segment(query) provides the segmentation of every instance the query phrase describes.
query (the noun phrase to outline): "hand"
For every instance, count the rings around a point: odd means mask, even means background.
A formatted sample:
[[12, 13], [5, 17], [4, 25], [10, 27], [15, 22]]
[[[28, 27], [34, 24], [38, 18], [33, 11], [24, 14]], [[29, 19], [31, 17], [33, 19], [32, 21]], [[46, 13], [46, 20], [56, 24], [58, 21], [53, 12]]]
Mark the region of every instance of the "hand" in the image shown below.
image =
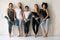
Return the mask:
[[7, 20], [10, 21], [10, 19]]
[[35, 15], [31, 16], [34, 17], [34, 16]]
[[16, 20], [16, 18], [13, 19]]
[[45, 21], [45, 19], [41, 20], [44, 21]]
[[30, 19], [25, 19], [28, 21], [30, 21]]
[[28, 22], [26, 21], [28, 20], [24, 19], [25, 22]]
[[38, 18], [34, 18], [37, 20], [38, 20]]

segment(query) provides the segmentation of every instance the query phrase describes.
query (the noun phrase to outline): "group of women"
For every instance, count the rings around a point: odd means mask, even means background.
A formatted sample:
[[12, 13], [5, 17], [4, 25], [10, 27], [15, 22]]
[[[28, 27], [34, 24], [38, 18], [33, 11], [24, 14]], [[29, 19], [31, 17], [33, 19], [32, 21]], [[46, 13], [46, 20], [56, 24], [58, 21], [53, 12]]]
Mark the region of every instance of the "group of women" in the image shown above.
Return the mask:
[[[42, 6], [41, 10], [38, 5], [39, 4], [34, 4], [33, 12], [32, 10], [31, 12], [28, 5], [25, 6], [25, 10], [23, 10], [22, 2], [21, 4], [19, 1], [17, 8], [14, 8], [14, 7], [13, 3], [9, 3], [9, 6], [7, 10], [7, 14], [9, 27], [9, 35], [11, 38], [12, 26], [13, 25], [17, 25], [18, 26], [19, 36], [18, 34], [19, 38], [21, 36], [23, 32], [22, 31], [22, 23], [24, 26], [24, 30], [25, 36], [28, 36], [30, 24], [32, 19], [32, 27], [34, 34], [35, 38], [38, 32], [39, 27], [41, 27], [43, 34], [44, 37], [47, 37], [48, 32], [48, 28], [49, 18], [50, 18], [48, 14], [48, 4], [44, 2], [41, 4], [41, 8]], [[44, 22], [46, 25], [47, 26], [44, 26]], [[41, 19], [42, 17], [42, 21]]]

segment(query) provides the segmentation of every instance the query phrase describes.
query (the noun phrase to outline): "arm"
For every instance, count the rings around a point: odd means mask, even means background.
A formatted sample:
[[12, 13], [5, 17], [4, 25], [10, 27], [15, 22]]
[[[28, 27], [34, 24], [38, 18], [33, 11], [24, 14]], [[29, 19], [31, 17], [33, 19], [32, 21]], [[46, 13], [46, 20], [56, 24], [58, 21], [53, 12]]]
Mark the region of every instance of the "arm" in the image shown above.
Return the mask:
[[21, 14], [22, 20], [24, 20], [24, 15], [22, 11]]
[[35, 20], [40, 19], [40, 14], [36, 14], [39, 16], [36, 18], [37, 19]]
[[26, 20], [25, 15], [23, 12], [23, 20]]
[[7, 14], [6, 14], [8, 18], [8, 21], [10, 21], [10, 19], [8, 15], [8, 8], [7, 10]]
[[14, 20], [16, 20], [16, 13], [14, 9]]
[[47, 16], [42, 20], [45, 21], [47, 19], [48, 15], [48, 10], [46, 8], [46, 12]]

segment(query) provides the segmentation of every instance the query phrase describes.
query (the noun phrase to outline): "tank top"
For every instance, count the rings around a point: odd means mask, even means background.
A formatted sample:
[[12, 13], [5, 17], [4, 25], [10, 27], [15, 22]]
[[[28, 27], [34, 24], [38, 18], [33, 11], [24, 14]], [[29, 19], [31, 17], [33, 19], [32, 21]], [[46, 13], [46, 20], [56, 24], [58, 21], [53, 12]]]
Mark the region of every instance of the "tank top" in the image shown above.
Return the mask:
[[28, 19], [29, 16], [31, 12], [29, 11], [24, 11], [25, 18]]
[[22, 15], [22, 10], [17, 8], [15, 10], [17, 19], [22, 19], [21, 13]]
[[[46, 11], [42, 9], [40, 9], [40, 14], [41, 14], [44, 19], [47, 15]], [[50, 18], [50, 16], [46, 17], [49, 18]]]
[[12, 9], [13, 10], [8, 9], [8, 15], [11, 21], [14, 21], [14, 10]]

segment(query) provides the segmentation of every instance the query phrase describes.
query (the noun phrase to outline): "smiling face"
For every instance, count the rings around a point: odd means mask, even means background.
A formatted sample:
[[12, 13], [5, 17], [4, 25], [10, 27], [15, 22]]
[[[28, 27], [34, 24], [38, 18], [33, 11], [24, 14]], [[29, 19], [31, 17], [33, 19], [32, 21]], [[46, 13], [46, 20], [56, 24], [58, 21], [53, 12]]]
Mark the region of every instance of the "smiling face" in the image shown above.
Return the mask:
[[46, 7], [44, 3], [42, 7], [43, 8], [45, 9]]
[[38, 4], [35, 4], [34, 7], [34, 11], [37, 12], [39, 11], [39, 7]]
[[20, 8], [22, 6], [20, 2], [19, 1], [18, 6]]
[[34, 9], [37, 9], [38, 7], [38, 5], [36, 3], [34, 6]]
[[9, 3], [9, 8], [13, 9], [11, 8], [13, 8], [13, 4], [11, 3]]
[[25, 6], [25, 11], [29, 11], [29, 7], [27, 6]]

